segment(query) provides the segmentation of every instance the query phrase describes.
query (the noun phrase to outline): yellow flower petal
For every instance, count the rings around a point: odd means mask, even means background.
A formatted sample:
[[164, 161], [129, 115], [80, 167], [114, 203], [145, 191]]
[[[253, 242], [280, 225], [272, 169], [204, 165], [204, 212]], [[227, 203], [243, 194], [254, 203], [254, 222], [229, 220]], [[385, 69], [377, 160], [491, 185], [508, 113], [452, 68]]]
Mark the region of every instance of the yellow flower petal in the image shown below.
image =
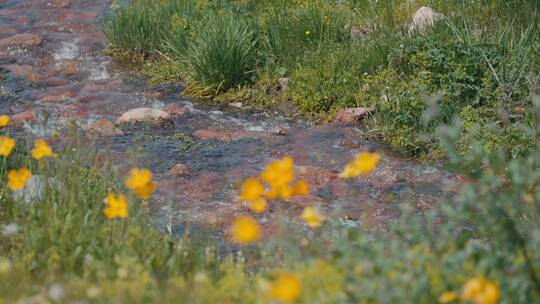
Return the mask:
[[148, 199], [156, 188], [157, 186], [157, 184], [152, 182], [150, 182], [145, 185], [138, 187], [133, 190], [138, 197], [145, 200]]
[[442, 304], [454, 302], [459, 299], [459, 294], [458, 294], [454, 292], [449, 291], [442, 293], [440, 297], [439, 298], [439, 303], [444, 303]]
[[297, 275], [290, 273], [284, 273], [279, 276], [273, 283], [270, 290], [272, 298], [279, 301], [287, 303], [293, 302], [297, 300], [302, 293], [303, 285]]
[[241, 215], [234, 220], [230, 229], [230, 237], [233, 242], [240, 244], [247, 244], [252, 243], [260, 239], [261, 235], [261, 229], [257, 222], [252, 218], [245, 215]]
[[374, 170], [380, 159], [380, 155], [377, 153], [366, 152], [362, 152], [356, 156], [354, 160], [347, 164], [344, 169], [339, 175], [340, 178], [349, 178], [357, 176], [361, 174], [366, 174], [371, 172]]
[[41, 139], [37, 139], [34, 143], [34, 147], [31, 152], [32, 157], [36, 159], [37, 160], [41, 160], [42, 158], [49, 157], [57, 157], [58, 155], [54, 153], [52, 149], [45, 140]]
[[150, 170], [146, 169], [133, 168], [130, 172], [130, 174], [126, 180], [125, 179], [125, 184], [127, 188], [135, 192], [138, 197], [142, 199], [148, 199], [157, 186], [157, 184], [153, 183], [152, 180], [153, 176]]
[[22, 168], [18, 170], [10, 170], [8, 173], [8, 188], [14, 191], [20, 190], [24, 188], [25, 187], [28, 180], [32, 175], [30, 171], [31, 170], [25, 169], [27, 168]]
[[108, 219], [121, 218], [126, 218], [128, 215], [128, 210], [127, 201], [124, 195], [120, 194], [117, 196], [113, 195], [115, 194], [110, 192], [104, 202], [108, 205], [104, 210], [104, 214]]
[[462, 299], [468, 301], [474, 302], [476, 304], [497, 304], [500, 299], [500, 291], [496, 283], [485, 278], [480, 276], [469, 279], [463, 288], [462, 295]]
[[2, 128], [8, 125], [9, 121], [10, 121], [10, 117], [7, 115], [3, 115], [1, 116], [0, 117], [0, 128]]
[[243, 183], [242, 187], [242, 191], [240, 197], [241, 200], [246, 201], [255, 201], [260, 199], [264, 190], [264, 186], [257, 179], [253, 178], [249, 178]]
[[151, 182], [153, 176], [150, 170], [146, 169], [133, 168], [130, 172], [130, 174], [126, 180], [125, 179], [125, 183], [126, 187], [132, 190], [146, 185]]
[[16, 141], [13, 139], [6, 136], [0, 136], [0, 156], [7, 157], [11, 154], [12, 151], [16, 144]]
[[306, 181], [302, 180], [300, 180], [293, 186], [292, 190], [292, 194], [295, 195], [300, 196], [304, 196], [308, 195], [309, 191], [309, 187]]
[[303, 210], [303, 211], [301, 215], [302, 220], [304, 220], [311, 228], [315, 228], [321, 226], [322, 224], [326, 219], [326, 217], [317, 209], [313, 207], [309, 206]]
[[249, 202], [249, 208], [254, 212], [258, 213], [262, 213], [266, 210], [267, 206], [267, 201], [263, 198], [259, 198], [258, 200], [254, 200]]

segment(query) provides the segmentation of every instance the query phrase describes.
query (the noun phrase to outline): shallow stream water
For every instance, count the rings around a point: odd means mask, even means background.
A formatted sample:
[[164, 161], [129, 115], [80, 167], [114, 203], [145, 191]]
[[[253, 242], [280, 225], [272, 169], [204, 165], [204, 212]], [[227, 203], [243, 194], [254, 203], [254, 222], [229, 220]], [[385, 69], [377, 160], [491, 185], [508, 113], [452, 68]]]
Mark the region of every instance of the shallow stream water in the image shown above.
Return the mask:
[[[382, 143], [364, 139], [361, 129], [330, 124], [316, 125], [272, 114], [231, 107], [217, 107], [198, 104], [180, 97], [182, 87], [178, 84], [151, 86], [115, 64], [104, 52], [105, 43], [101, 28], [104, 15], [110, 12], [110, 1], [52, 0], [0, 0], [0, 112], [28, 120], [18, 127], [19, 133], [37, 137], [65, 131], [70, 121], [76, 121], [81, 130], [102, 117], [113, 121], [123, 113], [139, 106], [181, 112], [173, 118], [174, 125], [162, 126], [136, 125], [121, 127], [124, 135], [98, 139], [98, 149], [124, 172], [132, 166], [148, 167], [154, 172], [159, 186], [150, 203], [159, 225], [179, 233], [185, 221], [210, 227], [220, 235], [233, 216], [246, 211], [236, 200], [240, 182], [247, 177], [256, 175], [269, 162], [285, 155], [293, 156], [300, 169], [299, 175], [309, 183], [311, 195], [296, 199], [289, 203], [272, 203], [269, 211], [258, 218], [264, 224], [280, 213], [297, 214], [308, 204], [318, 204], [328, 212], [340, 205], [345, 219], [373, 227], [385, 226], [399, 215], [398, 203], [408, 200], [414, 202], [419, 211], [430, 208], [443, 193], [445, 181], [453, 179], [452, 175], [433, 166], [423, 164], [389, 151]], [[357, 152], [373, 149], [384, 154], [380, 165], [372, 174], [346, 181], [337, 178], [337, 174]], [[188, 175], [172, 176], [167, 172], [176, 164], [184, 164], [188, 170]], [[201, 132], [212, 136], [195, 136]]]

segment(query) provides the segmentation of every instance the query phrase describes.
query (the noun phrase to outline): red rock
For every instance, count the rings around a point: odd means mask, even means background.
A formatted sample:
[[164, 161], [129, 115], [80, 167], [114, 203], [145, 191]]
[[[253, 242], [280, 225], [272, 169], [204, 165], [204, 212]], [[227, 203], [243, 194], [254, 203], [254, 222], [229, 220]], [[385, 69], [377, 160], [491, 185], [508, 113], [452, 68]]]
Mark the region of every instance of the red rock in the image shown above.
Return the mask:
[[10, 65], [5, 65], [4, 68], [8, 70], [14, 75], [18, 77], [23, 77], [28, 79], [32, 81], [37, 81], [39, 77], [38, 76], [38, 75], [33, 72], [33, 68], [29, 65], [25, 65], [9, 64]]
[[68, 92], [70, 91], [55, 95], [49, 95], [42, 98], [37, 102], [40, 103], [60, 103], [66, 100], [67, 99], [71, 98], [74, 96], [73, 92]]
[[22, 124], [24, 122], [33, 122], [37, 121], [38, 118], [35, 112], [31, 110], [27, 111], [25, 111], [14, 115], [11, 117], [11, 121], [14, 125], [18, 126]]
[[352, 108], [342, 109], [337, 112], [334, 121], [338, 123], [347, 125], [348, 124], [353, 124], [358, 122], [364, 118], [367, 115], [371, 114], [374, 111], [370, 108], [367, 108], [360, 107], [356, 108]]
[[28, 25], [30, 24], [30, 20], [29, 18], [25, 16], [21, 16], [16, 19], [14, 23], [19, 26]]
[[29, 47], [36, 46], [40, 45], [43, 41], [43, 40], [40, 36], [33, 34], [26, 33], [22, 34], [17, 34], [0, 40], [0, 45], [1, 47], [12, 46], [22, 46]]
[[189, 111], [188, 110], [188, 109], [182, 106], [178, 103], [170, 103], [163, 108], [163, 110], [173, 116], [180, 117], [178, 116], [182, 116]]
[[76, 74], [79, 72], [79, 67], [80, 61], [78, 60], [65, 60], [58, 63], [57, 67], [60, 72], [65, 75], [68, 76]]
[[95, 122], [89, 125], [87, 130], [91, 133], [93, 133], [102, 136], [120, 136], [124, 135], [124, 132], [120, 129], [115, 126], [112, 122], [106, 119], [100, 119]]
[[231, 138], [229, 134], [224, 133], [210, 130], [202, 129], [197, 131], [193, 134], [196, 138], [203, 140], [212, 140], [214, 139], [223, 141], [227, 141], [231, 140]]
[[182, 164], [177, 164], [171, 168], [168, 174], [171, 176], [180, 177], [189, 175], [189, 171], [186, 165]]
[[68, 8], [71, 4], [69, 0], [52, 0], [54, 1], [49, 1], [47, 4], [47, 6], [54, 8]]

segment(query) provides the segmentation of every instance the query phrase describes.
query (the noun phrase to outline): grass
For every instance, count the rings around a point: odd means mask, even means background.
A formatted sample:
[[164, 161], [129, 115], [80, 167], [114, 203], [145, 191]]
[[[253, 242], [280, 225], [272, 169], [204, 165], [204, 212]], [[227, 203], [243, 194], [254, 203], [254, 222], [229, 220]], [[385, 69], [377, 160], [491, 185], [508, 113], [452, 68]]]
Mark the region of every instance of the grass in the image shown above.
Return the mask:
[[[17, 142], [17, 150], [0, 162], [0, 224], [0, 302], [7, 303], [36, 301], [58, 303], [86, 302], [95, 303], [210, 303], [223, 302], [246, 303], [275, 303], [290, 296], [293, 303], [437, 303], [444, 292], [453, 292], [458, 299], [452, 303], [467, 303], [466, 285], [478, 280], [488, 280], [500, 295], [500, 302], [493, 294], [480, 303], [533, 303], [540, 300], [540, 255], [536, 249], [539, 245], [540, 219], [537, 206], [539, 149], [538, 130], [530, 127], [527, 134], [534, 151], [529, 158], [510, 159], [504, 145], [493, 153], [477, 143], [474, 135], [462, 137], [463, 122], [455, 119], [452, 124], [440, 126], [438, 132], [440, 143], [449, 157], [449, 165], [469, 182], [454, 195], [441, 199], [440, 204], [431, 210], [419, 212], [413, 202], [399, 202], [400, 219], [389, 226], [391, 233], [365, 226], [361, 222], [341, 218], [338, 208], [318, 227], [308, 227], [299, 214], [290, 214], [268, 224], [273, 234], [264, 232], [261, 239], [251, 244], [241, 245], [214, 239], [193, 232], [177, 235], [156, 228], [146, 200], [141, 200], [120, 182], [123, 178], [113, 166], [96, 161], [96, 152], [88, 149], [87, 140], [73, 133], [53, 149], [61, 156], [37, 161], [28, 155], [29, 147], [22, 141]], [[25, 202], [6, 186], [7, 171], [27, 166], [35, 174], [56, 183], [46, 183], [42, 197]], [[103, 201], [109, 192], [126, 194], [129, 213], [127, 218], [107, 219]], [[472, 148], [468, 155], [460, 155], [458, 143], [465, 140]], [[281, 279], [288, 278], [284, 287], [275, 291]], [[538, 121], [536, 107], [533, 120]], [[272, 204], [288, 204], [284, 200]], [[528, 128], [518, 124], [516, 128]]]
[[[293, 102], [298, 111], [314, 119], [330, 120], [337, 109], [359, 106], [377, 108], [377, 113], [369, 122], [374, 134], [383, 137], [396, 148], [424, 157], [439, 157], [441, 149], [434, 141], [424, 142], [425, 135], [433, 135], [438, 122], [447, 123], [457, 114], [467, 121], [473, 121], [479, 116], [484, 117], [481, 128], [488, 129], [490, 124], [500, 122], [500, 111], [512, 113], [516, 107], [529, 107], [528, 98], [539, 93], [538, 77], [539, 59], [537, 46], [539, 42], [538, 2], [521, 0], [509, 1], [494, 0], [474, 1], [372, 1], [368, 0], [268, 1], [263, 5], [256, 1], [217, 1], [166, 1], [152, 5], [136, 2], [117, 11], [105, 26], [110, 49], [158, 55], [158, 61], [165, 61], [150, 72], [155, 81], [180, 80], [189, 84], [191, 95], [222, 101], [243, 99], [257, 107]], [[428, 5], [447, 16], [423, 33], [409, 34], [412, 13], [422, 5]], [[422, 101], [429, 95], [439, 95], [440, 116], [430, 125], [425, 125], [422, 117], [428, 106]], [[505, 136], [484, 136], [478, 139], [488, 148], [506, 140]], [[278, 78], [288, 78], [291, 89], [281, 91]], [[280, 92], [270, 96], [260, 92]], [[171, 66], [175, 66], [176, 72], [171, 74]]]

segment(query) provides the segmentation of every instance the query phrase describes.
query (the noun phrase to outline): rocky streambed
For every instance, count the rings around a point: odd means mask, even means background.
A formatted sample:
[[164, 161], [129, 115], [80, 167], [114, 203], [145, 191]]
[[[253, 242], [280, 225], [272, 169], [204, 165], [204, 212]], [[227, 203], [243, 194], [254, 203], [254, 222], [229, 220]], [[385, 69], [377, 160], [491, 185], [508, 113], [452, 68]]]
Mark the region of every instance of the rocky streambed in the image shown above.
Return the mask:
[[[348, 220], [373, 227], [383, 226], [396, 218], [399, 212], [398, 203], [408, 200], [415, 202], [418, 210], [429, 209], [444, 192], [445, 181], [453, 179], [451, 175], [433, 166], [422, 164], [390, 151], [381, 143], [363, 139], [361, 128], [337, 124], [315, 125], [270, 113], [255, 112], [241, 107], [216, 107], [198, 104], [180, 97], [181, 84], [151, 86], [117, 65], [104, 54], [105, 43], [101, 28], [103, 18], [110, 10], [110, 1], [101, 0], [91, 1], [63, 0], [40, 1], [6, 0], [0, 2], [0, 113], [12, 115], [18, 136], [44, 137], [65, 132], [72, 121], [82, 130], [92, 129], [98, 137], [97, 141], [102, 157], [125, 171], [132, 166], [148, 167], [152, 170], [159, 185], [151, 200], [151, 207], [159, 225], [180, 233], [185, 221], [211, 227], [220, 233], [234, 215], [245, 210], [237, 201], [239, 184], [247, 177], [257, 175], [270, 161], [286, 155], [293, 156], [299, 169], [299, 175], [310, 184], [310, 196], [293, 199], [290, 204], [271, 204], [269, 211], [259, 217], [262, 224], [281, 213], [298, 213], [306, 204], [318, 204], [329, 212], [338, 205]], [[337, 174], [357, 152], [374, 149], [384, 155], [375, 173], [348, 181], [337, 178]], [[146, 120], [145, 123], [121, 123], [125, 120]]]

